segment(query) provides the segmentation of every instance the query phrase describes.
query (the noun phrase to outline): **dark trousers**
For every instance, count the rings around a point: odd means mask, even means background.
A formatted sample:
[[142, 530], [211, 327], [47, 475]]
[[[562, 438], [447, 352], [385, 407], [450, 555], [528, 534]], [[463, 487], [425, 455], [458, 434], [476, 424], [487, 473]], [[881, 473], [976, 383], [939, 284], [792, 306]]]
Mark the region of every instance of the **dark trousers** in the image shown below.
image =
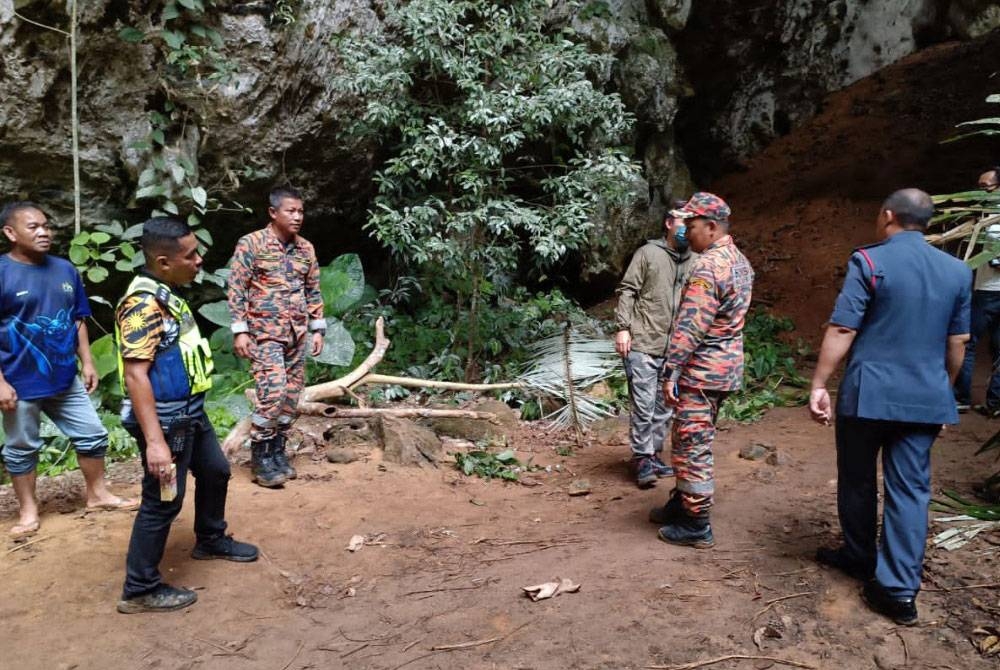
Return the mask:
[[144, 470], [141, 504], [134, 523], [126, 563], [126, 578], [123, 591], [123, 598], [131, 598], [150, 592], [162, 582], [158, 566], [163, 556], [170, 526], [180, 511], [185, 497], [187, 473], [191, 472], [195, 479], [194, 530], [198, 541], [206, 541], [223, 535], [227, 527], [225, 519], [225, 506], [229, 479], [231, 475], [229, 463], [222, 452], [214, 430], [203, 412], [196, 420], [193, 439], [181, 454], [175, 456], [177, 484], [177, 496], [173, 501], [165, 502], [160, 500], [160, 481], [146, 470], [145, 439], [137, 426], [125, 426], [138, 441]]
[[986, 406], [991, 409], [1000, 409], [1000, 291], [988, 291], [978, 290], [973, 292], [971, 316], [970, 340], [967, 344], [963, 364], [954, 386], [956, 401], [962, 404], [969, 404], [971, 400], [971, 388], [975, 362], [977, 340], [984, 335], [989, 338], [990, 352], [992, 364], [985, 402]]
[[[913, 597], [919, 592], [928, 523], [927, 515], [930, 498], [930, 451], [941, 425], [872, 420], [837, 416], [836, 433], [838, 476], [838, 512], [847, 552], [850, 557], [874, 573], [878, 582], [895, 597]], [[877, 462], [880, 449], [882, 453], [884, 493], [881, 541], [877, 545], [877, 513], [878, 509]]]

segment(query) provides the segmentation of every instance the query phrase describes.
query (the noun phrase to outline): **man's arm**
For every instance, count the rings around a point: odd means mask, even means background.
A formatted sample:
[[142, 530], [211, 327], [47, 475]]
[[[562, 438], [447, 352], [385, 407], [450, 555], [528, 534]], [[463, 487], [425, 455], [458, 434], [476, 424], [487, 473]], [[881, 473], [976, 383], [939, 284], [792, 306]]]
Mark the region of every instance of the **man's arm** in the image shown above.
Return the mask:
[[812, 379], [809, 408], [813, 419], [828, 426], [832, 415], [832, 409], [829, 394], [826, 387], [829, 378], [849, 351], [857, 334], [856, 330], [842, 326], [831, 324], [826, 328], [816, 368]]
[[14, 410], [18, 401], [16, 390], [6, 380], [0, 372], [0, 410], [5, 412]]
[[77, 355], [81, 363], [81, 376], [87, 393], [92, 393], [97, 387], [99, 381], [93, 361], [92, 356], [89, 339], [89, 332], [85, 321], [81, 318], [77, 323], [77, 336], [78, 342], [77, 351]]
[[619, 355], [624, 357], [628, 355], [631, 349], [631, 322], [635, 304], [645, 281], [645, 258], [641, 249], [634, 254], [624, 275], [616, 290], [618, 298], [615, 314], [615, 348]]
[[312, 332], [311, 348], [310, 352], [312, 356], [317, 356], [322, 352], [326, 323], [324, 316], [324, 307], [322, 295], [320, 288], [320, 272], [317, 259], [314, 251], [311, 247], [309, 251], [310, 263], [304, 282], [304, 288], [309, 319], [308, 329]]
[[685, 286], [675, 321], [674, 329], [668, 346], [665, 364], [671, 373], [665, 386], [669, 387], [669, 395], [673, 397], [673, 388], [694, 351], [700, 346], [713, 322], [720, 306], [716, 291], [714, 272], [710, 266], [698, 262]]
[[946, 366], [950, 383], [953, 385], [959, 373], [964, 359], [966, 346], [971, 337], [968, 333], [963, 335], [952, 335], [948, 337], [947, 343]]
[[230, 266], [230, 272], [227, 282], [227, 303], [232, 319], [231, 330], [234, 336], [234, 351], [239, 357], [250, 358], [250, 351], [251, 339], [249, 333], [248, 319], [249, 301], [249, 286], [253, 272], [254, 256], [246, 237], [242, 237], [237, 243]]
[[147, 469], [151, 475], [165, 481], [169, 481], [170, 474], [171, 454], [161, 427], [156, 410], [154, 394], [148, 374], [153, 361], [144, 360], [126, 359], [124, 363], [125, 385], [132, 403], [132, 409], [145, 439]]

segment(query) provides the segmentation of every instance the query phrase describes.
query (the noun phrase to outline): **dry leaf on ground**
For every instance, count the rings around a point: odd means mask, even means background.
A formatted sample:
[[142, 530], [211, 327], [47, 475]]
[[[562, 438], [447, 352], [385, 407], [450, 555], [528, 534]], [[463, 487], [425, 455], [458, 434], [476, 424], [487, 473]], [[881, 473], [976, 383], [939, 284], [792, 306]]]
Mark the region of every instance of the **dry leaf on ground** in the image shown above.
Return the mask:
[[522, 587], [525, 592], [533, 601], [537, 601], [553, 597], [562, 593], [566, 593], [577, 592], [582, 585], [574, 583], [571, 579], [556, 577], [554, 581], [536, 585]]

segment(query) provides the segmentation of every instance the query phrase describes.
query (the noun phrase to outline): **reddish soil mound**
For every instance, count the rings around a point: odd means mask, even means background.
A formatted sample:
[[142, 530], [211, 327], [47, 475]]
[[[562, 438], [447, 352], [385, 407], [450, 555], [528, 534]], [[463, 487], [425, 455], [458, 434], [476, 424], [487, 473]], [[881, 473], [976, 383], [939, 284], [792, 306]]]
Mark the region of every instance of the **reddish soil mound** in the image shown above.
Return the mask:
[[732, 203], [737, 241], [748, 254], [757, 270], [756, 296], [758, 301], [794, 318], [804, 339], [817, 340], [841, 284], [844, 264], [852, 248], [873, 241], [873, 225], [881, 200], [898, 188], [916, 186], [935, 194], [970, 189], [982, 169], [1000, 160], [1000, 143], [994, 138], [967, 140], [946, 144], [939, 142], [955, 134], [955, 123], [997, 114], [997, 106], [984, 103], [988, 94], [1000, 92], [1000, 79], [992, 77], [1000, 68], [1000, 32], [974, 42], [945, 44], [926, 50], [828, 97], [822, 113], [754, 158], [745, 172], [724, 176], [710, 187]]

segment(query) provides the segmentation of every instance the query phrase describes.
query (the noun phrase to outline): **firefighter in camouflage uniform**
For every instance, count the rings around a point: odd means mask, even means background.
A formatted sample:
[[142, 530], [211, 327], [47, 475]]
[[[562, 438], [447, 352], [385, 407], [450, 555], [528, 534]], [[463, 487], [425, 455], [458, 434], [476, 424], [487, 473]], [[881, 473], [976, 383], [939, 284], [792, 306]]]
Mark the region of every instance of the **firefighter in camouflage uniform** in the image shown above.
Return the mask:
[[285, 452], [287, 433], [297, 416], [297, 407], [303, 386], [306, 347], [314, 357], [321, 353], [326, 325], [319, 285], [319, 268], [312, 244], [299, 235], [304, 215], [301, 195], [292, 188], [278, 188], [269, 193], [269, 221], [266, 227], [242, 237], [237, 244], [228, 281], [228, 304], [233, 320], [234, 352], [250, 360], [256, 387], [256, 406], [252, 415], [251, 442], [253, 478], [260, 486], [275, 487], [297, 476]]
[[744, 361], [742, 332], [750, 302], [754, 273], [746, 257], [738, 250], [729, 234], [730, 207], [720, 198], [708, 193], [695, 193], [683, 207], [670, 213], [687, 221], [687, 233], [691, 249], [701, 255], [693, 262], [666, 354], [667, 379], [663, 394], [674, 407], [672, 438], [672, 465], [675, 471], [676, 487], [666, 504], [651, 511], [650, 520], [661, 525], [659, 538], [669, 543], [705, 548], [715, 545], [709, 518], [714, 490], [712, 443], [715, 435], [715, 424], [721, 403], [729, 393], [741, 387]]

